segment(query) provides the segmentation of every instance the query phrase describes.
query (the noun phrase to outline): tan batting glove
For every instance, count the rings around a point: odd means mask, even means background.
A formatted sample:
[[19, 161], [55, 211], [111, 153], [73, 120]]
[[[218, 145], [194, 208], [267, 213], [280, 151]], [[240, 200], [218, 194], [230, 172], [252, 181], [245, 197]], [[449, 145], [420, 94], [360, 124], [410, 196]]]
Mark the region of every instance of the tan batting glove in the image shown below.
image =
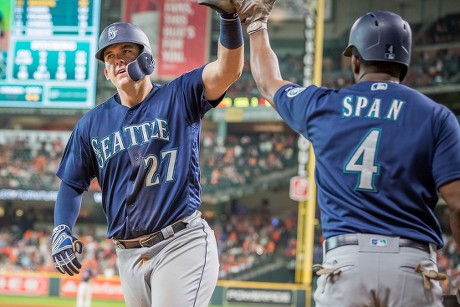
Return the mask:
[[207, 6], [217, 11], [218, 13], [223, 14], [235, 14], [236, 10], [233, 4], [232, 5], [232, 0], [198, 0], [197, 2], [198, 4]]
[[247, 26], [247, 33], [251, 34], [263, 29], [267, 29], [267, 22], [274, 4], [277, 0], [231, 0], [243, 25]]

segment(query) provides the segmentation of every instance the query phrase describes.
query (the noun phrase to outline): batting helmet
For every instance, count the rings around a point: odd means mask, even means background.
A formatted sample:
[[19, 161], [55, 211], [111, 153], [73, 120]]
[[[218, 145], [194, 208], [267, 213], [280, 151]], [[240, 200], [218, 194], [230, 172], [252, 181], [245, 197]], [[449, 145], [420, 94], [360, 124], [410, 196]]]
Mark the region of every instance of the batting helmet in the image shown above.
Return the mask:
[[368, 13], [359, 18], [352, 26], [349, 37], [349, 43], [346, 49], [344, 50], [343, 55], [349, 57], [351, 56], [353, 47], [357, 49], [363, 60], [368, 61], [376, 61], [393, 62], [403, 64], [403, 68], [400, 76], [400, 80], [404, 79], [410, 63], [412, 38], [412, 33], [409, 24], [398, 15], [394, 13], [385, 11], [377, 11]]
[[95, 55], [96, 59], [104, 62], [104, 51], [111, 45], [119, 43], [134, 43], [140, 45], [142, 48], [140, 55], [132, 62], [127, 65], [127, 70], [128, 74], [132, 80], [136, 81], [145, 75], [149, 75], [154, 71], [155, 65], [149, 41], [147, 36], [140, 28], [133, 24], [124, 22], [115, 22], [105, 28], [102, 32], [99, 38], [99, 49]]

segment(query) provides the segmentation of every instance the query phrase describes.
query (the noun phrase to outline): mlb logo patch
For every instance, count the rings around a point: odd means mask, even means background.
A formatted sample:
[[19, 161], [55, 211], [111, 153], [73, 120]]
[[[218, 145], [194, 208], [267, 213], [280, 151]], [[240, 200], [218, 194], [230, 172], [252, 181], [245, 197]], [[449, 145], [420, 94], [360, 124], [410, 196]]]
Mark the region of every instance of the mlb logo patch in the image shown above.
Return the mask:
[[383, 90], [387, 90], [388, 86], [388, 84], [384, 83], [373, 83], [371, 86], [371, 90], [374, 91]]
[[370, 244], [371, 242], [371, 246], [382, 247], [387, 246], [388, 244], [388, 243], [386, 239], [382, 239], [372, 238]]

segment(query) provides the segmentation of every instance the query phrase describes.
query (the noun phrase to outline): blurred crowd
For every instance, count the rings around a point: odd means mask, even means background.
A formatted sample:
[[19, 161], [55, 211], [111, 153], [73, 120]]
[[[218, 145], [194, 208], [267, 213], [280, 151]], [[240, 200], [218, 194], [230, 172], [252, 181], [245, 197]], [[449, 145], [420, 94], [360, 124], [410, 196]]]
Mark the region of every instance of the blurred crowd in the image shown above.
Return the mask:
[[[426, 87], [460, 83], [460, 14], [456, 13], [442, 17], [428, 27], [418, 24], [412, 25], [413, 37], [414, 42], [409, 70], [403, 83], [412, 87]], [[348, 33], [344, 33], [343, 37], [323, 51], [322, 80], [321, 85], [338, 90], [354, 83], [352, 74], [350, 70], [350, 59], [342, 57], [341, 52], [345, 47], [348, 41]], [[284, 79], [303, 85], [304, 72], [303, 53], [283, 53], [279, 52], [278, 57], [281, 73]], [[259, 97], [260, 95], [251, 76], [249, 60], [246, 60], [242, 77], [230, 88], [228, 94], [231, 98], [242, 97]]]
[[[209, 222], [215, 231], [218, 241], [221, 279], [237, 279], [245, 274], [277, 259], [281, 259], [286, 263], [295, 259], [297, 244], [297, 216], [295, 212], [285, 212], [282, 216], [270, 210], [268, 202], [263, 201], [260, 207], [250, 209], [238, 204], [232, 211], [213, 218]], [[203, 131], [201, 142], [201, 181], [204, 193], [219, 192], [222, 188], [248, 185], [258, 179], [285, 169], [297, 167], [297, 134], [284, 132], [240, 133], [231, 132], [221, 140], [214, 131]], [[55, 175], [66, 143], [70, 135], [70, 131], [42, 131], [0, 130], [0, 189], [13, 189], [57, 191], [60, 181]], [[413, 51], [411, 65], [404, 83], [413, 87], [437, 86], [460, 83], [460, 46], [454, 42], [460, 43], [460, 14], [452, 14], [441, 18], [428, 27], [413, 25], [415, 47], [422, 46]], [[22, 270], [56, 272], [50, 254], [50, 237], [51, 225], [28, 224], [26, 228], [12, 223], [0, 226], [0, 270], [18, 271]], [[95, 267], [98, 273], [109, 277], [118, 274], [114, 243], [105, 237], [105, 231], [94, 227], [76, 228], [76, 234], [84, 243], [83, 264]], [[438, 263], [440, 270], [448, 274], [449, 279], [443, 283], [444, 294], [453, 293], [460, 285], [460, 250], [447, 230], [449, 221], [441, 217], [441, 223], [445, 232], [445, 246], [438, 251]], [[323, 59], [322, 85], [337, 89], [353, 84], [348, 64], [336, 49], [326, 50]], [[279, 56], [282, 74], [285, 79], [303, 85], [303, 54], [286, 53]], [[260, 97], [251, 75], [249, 61], [245, 61], [244, 75], [227, 92], [228, 97]], [[312, 252], [315, 264], [322, 261], [322, 237], [318, 231], [315, 238], [316, 243]], [[90, 189], [96, 192], [99, 188], [95, 182]]]
[[[248, 210], [241, 207], [238, 211], [231, 214], [224, 214], [209, 221], [210, 225], [216, 232], [221, 267], [219, 277], [223, 279], [232, 279], [256, 266], [269, 262], [276, 258], [280, 258], [288, 261], [295, 257], [297, 220], [297, 216], [293, 212], [282, 217], [276, 216], [265, 205], [258, 208]], [[33, 271], [56, 272], [51, 257], [51, 246], [50, 239], [52, 225], [42, 225], [24, 229], [16, 225], [10, 225], [0, 228], [0, 269], [8, 271]], [[79, 258], [83, 265], [90, 265], [99, 274], [109, 277], [118, 274], [115, 246], [112, 240], [106, 238], [101, 228], [86, 225], [75, 228], [75, 234], [84, 244], [83, 254]]]
[[460, 287], [460, 250], [458, 246], [450, 235], [445, 235], [444, 237], [445, 243], [444, 248], [438, 251], [438, 266], [440, 271], [446, 273], [449, 278], [442, 282], [443, 293], [448, 294], [456, 294], [456, 290]]
[[57, 190], [59, 185], [59, 181], [55, 174], [59, 165], [60, 160], [64, 151], [64, 147], [68, 140], [70, 133], [58, 131], [30, 131], [8, 130], [2, 130], [0, 134], [0, 188], [19, 189], [45, 190], [52, 191]]
[[214, 131], [207, 131], [202, 134], [201, 155], [201, 167], [202, 173], [201, 182], [204, 193], [212, 193], [228, 187], [250, 184], [268, 174], [272, 174], [285, 169], [296, 167], [298, 163], [297, 154], [297, 145], [298, 135], [294, 133], [265, 132], [259, 133], [245, 133], [239, 134], [231, 133], [227, 135], [225, 142], [221, 142]]
[[[202, 184], [204, 192], [222, 192], [221, 188], [251, 184], [257, 178], [292, 167], [297, 167], [297, 135], [291, 132], [235, 133], [229, 133], [224, 140], [220, 140], [214, 131], [203, 131], [201, 143]], [[296, 224], [296, 216], [277, 217], [271, 214], [266, 205], [260, 210], [236, 210], [231, 214], [221, 216], [210, 221], [217, 234], [221, 261], [220, 278], [232, 278], [256, 266], [279, 257], [289, 259], [295, 256]], [[69, 131], [44, 131], [0, 130], [0, 189], [15, 189], [57, 191], [60, 181], [55, 175], [66, 143], [70, 135]], [[0, 267], [5, 270], [55, 271], [50, 255], [50, 237], [51, 225], [31, 227], [34, 223], [34, 217], [43, 221], [47, 220], [29, 211], [21, 219], [22, 223], [7, 222], [0, 226]], [[111, 276], [118, 273], [114, 243], [105, 237], [105, 231], [99, 226], [75, 228], [76, 234], [84, 243], [83, 263], [91, 266], [104, 276]], [[96, 184], [90, 189], [97, 190]]]
[[[409, 86], [417, 88], [460, 83], [460, 47], [448, 47], [437, 49], [432, 49], [420, 50], [412, 52], [411, 64], [403, 83]], [[328, 52], [327, 49], [323, 59], [322, 86], [338, 90], [354, 83], [352, 74], [350, 70], [349, 60], [342, 58], [340, 53], [333, 55], [338, 51]], [[279, 56], [280, 68], [282, 74], [285, 79], [300, 85], [303, 85], [303, 54], [286, 54]], [[233, 98], [242, 97], [261, 97], [257, 89], [251, 76], [249, 61], [246, 60], [242, 77], [228, 90], [228, 96]]]
[[423, 30], [423, 24], [418, 24], [413, 26], [413, 32], [415, 33], [414, 38], [415, 43], [419, 45], [427, 45], [449, 43], [456, 42], [460, 42], [460, 13], [452, 13], [440, 18], [430, 25], [427, 30]]
[[[54, 264], [51, 258], [51, 235], [52, 225], [23, 229], [16, 225], [5, 226], [0, 229], [0, 269], [7, 271], [32, 271], [55, 272]], [[116, 265], [116, 260], [115, 247], [113, 242], [102, 235], [95, 234], [94, 229], [86, 228], [77, 234], [84, 245], [83, 253], [80, 258], [83, 265], [87, 265], [96, 266], [98, 273], [110, 277], [118, 274], [118, 269]]]
[[220, 219], [218, 224], [210, 223], [217, 236], [220, 262], [220, 268], [219, 279], [237, 279], [245, 273], [252, 270], [274, 262], [276, 259], [280, 259], [286, 264], [295, 257], [297, 233], [297, 215], [293, 212], [288, 213], [281, 217], [271, 212], [268, 200], [264, 200], [260, 207], [250, 209], [240, 206], [231, 214], [223, 215]]
[[[212, 192], [227, 187], [250, 183], [254, 179], [264, 175], [288, 168], [297, 167], [297, 134], [293, 133], [275, 132], [228, 134], [224, 143], [220, 142], [213, 131], [203, 132], [201, 143], [202, 151], [200, 156], [202, 173], [201, 181], [204, 192]], [[22, 189], [54, 191], [58, 189], [60, 181], [55, 175], [66, 144], [71, 132], [51, 131], [34, 131], [0, 130], [0, 188], [9, 189]], [[93, 182], [90, 190], [99, 190], [97, 183]]]
[[[297, 215], [295, 211], [284, 210], [282, 215], [273, 212], [270, 208], [268, 200], [263, 200], [260, 206], [253, 208], [248, 208], [243, 205], [239, 205], [229, 213], [216, 216], [208, 221], [215, 232], [218, 243], [220, 266], [219, 279], [236, 280], [244, 280], [252, 272], [280, 260], [286, 268], [295, 260], [297, 247]], [[0, 269], [6, 271], [33, 271], [56, 272], [50, 254], [50, 237], [51, 225], [42, 225], [23, 229], [16, 225], [0, 227]], [[115, 246], [111, 240], [106, 238], [102, 229], [91, 226], [80, 226], [75, 233], [84, 243], [83, 253], [79, 258], [84, 266], [90, 265], [99, 275], [103, 275], [108, 278], [118, 274], [116, 259]], [[455, 294], [456, 289], [460, 287], [460, 250], [447, 230], [444, 237], [445, 245], [437, 253], [439, 271], [447, 273], [449, 279], [442, 282], [443, 294]], [[323, 239], [319, 229], [315, 233], [315, 244], [313, 250], [313, 264], [322, 262], [322, 245]], [[443, 228], [448, 227], [444, 218], [440, 217]], [[266, 280], [272, 282], [277, 282], [277, 280]], [[441, 211], [446, 211], [444, 206]]]

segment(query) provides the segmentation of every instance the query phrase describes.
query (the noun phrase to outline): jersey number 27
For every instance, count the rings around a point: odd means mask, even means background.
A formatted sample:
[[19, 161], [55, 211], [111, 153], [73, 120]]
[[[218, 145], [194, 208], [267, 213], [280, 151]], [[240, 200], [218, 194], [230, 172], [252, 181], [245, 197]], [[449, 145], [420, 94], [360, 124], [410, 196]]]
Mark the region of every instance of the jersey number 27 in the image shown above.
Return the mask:
[[162, 151], [160, 155], [161, 155], [160, 159], [155, 155], [149, 155], [144, 158], [144, 167], [147, 168], [146, 185], [147, 187], [156, 185], [160, 184], [160, 174], [158, 173], [159, 165], [163, 163], [167, 163], [165, 168], [166, 172], [164, 179], [165, 182], [174, 181], [174, 175], [177, 153], [177, 149], [170, 149], [172, 150]]

